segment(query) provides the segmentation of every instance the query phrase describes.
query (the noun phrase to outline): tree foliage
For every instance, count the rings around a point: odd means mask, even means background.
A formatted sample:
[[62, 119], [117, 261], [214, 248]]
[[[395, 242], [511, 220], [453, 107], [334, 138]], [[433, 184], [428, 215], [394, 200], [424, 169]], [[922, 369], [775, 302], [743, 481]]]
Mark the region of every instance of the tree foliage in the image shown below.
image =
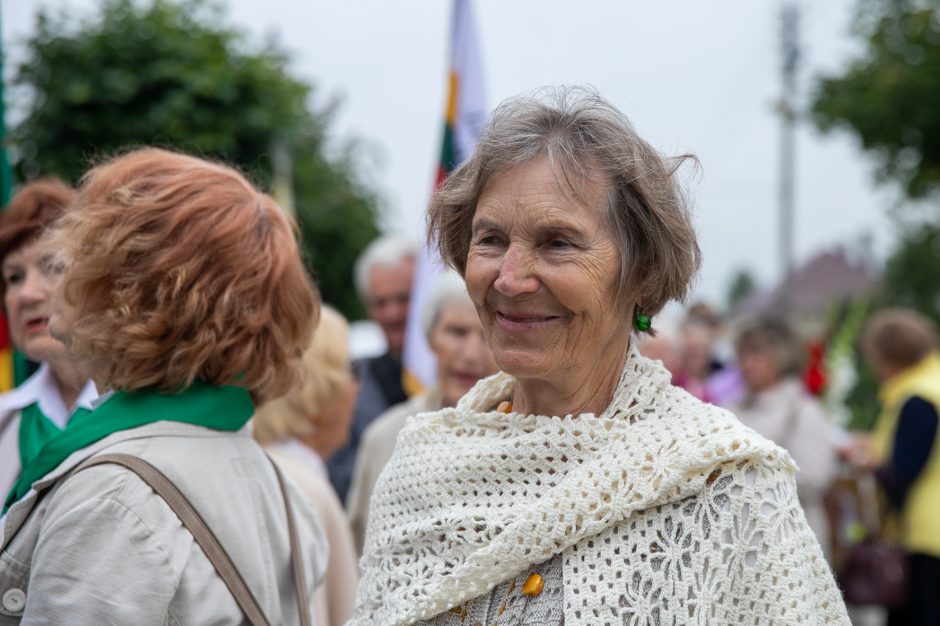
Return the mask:
[[883, 301], [887, 304], [915, 309], [929, 316], [940, 325], [940, 283], [937, 279], [937, 268], [940, 263], [940, 224], [922, 224], [907, 228], [901, 239], [901, 244], [888, 259], [885, 267], [883, 279]]
[[[936, 278], [936, 269], [940, 263], [940, 219], [936, 212], [936, 199], [940, 190], [940, 2], [936, 0], [858, 0], [855, 29], [863, 45], [861, 53], [841, 74], [818, 80], [811, 107], [812, 118], [821, 131], [845, 128], [858, 138], [862, 148], [876, 158], [878, 180], [896, 182], [906, 198], [923, 201], [924, 211], [917, 213], [910, 211], [894, 214], [901, 232], [898, 243], [885, 264], [881, 287], [870, 303], [873, 310], [890, 306], [901, 306], [917, 310], [940, 322], [940, 283]], [[853, 426], [868, 428], [873, 422], [878, 403], [875, 392], [877, 384], [873, 371], [857, 353], [859, 380], [846, 400], [853, 413]]]
[[758, 287], [757, 282], [749, 271], [745, 269], [739, 269], [735, 274], [730, 282], [727, 294], [727, 306], [731, 311], [741, 302], [756, 291]]
[[848, 129], [858, 137], [863, 148], [877, 158], [879, 179], [896, 181], [910, 198], [922, 198], [940, 190], [940, 4], [935, 0], [868, 0], [859, 2], [856, 30], [864, 45], [863, 51], [841, 75], [824, 78], [817, 83], [811, 107], [814, 122], [823, 131], [839, 128]]
[[296, 144], [293, 171], [297, 217], [307, 265], [320, 288], [325, 301], [337, 307], [350, 319], [364, 318], [364, 308], [353, 286], [353, 268], [358, 255], [379, 233], [376, 223], [376, 201], [371, 193], [363, 188], [354, 177], [347, 174], [353, 167], [351, 160], [328, 161], [315, 140], [309, 138]]
[[[224, 12], [202, 0], [148, 0], [106, 0], [98, 13], [76, 24], [71, 16], [40, 13], [34, 35], [27, 42], [27, 58], [18, 69], [13, 83], [26, 100], [24, 119], [14, 129], [20, 179], [53, 173], [75, 182], [92, 162], [133, 146], [156, 145], [233, 163], [266, 189], [273, 181], [272, 147], [283, 146], [291, 157], [297, 216], [308, 262], [326, 300], [355, 318], [362, 312], [352, 288], [352, 265], [360, 250], [376, 235], [376, 198], [355, 176], [355, 161], [349, 153], [328, 159], [325, 144], [329, 115], [311, 108], [312, 88], [286, 72], [286, 55], [271, 49], [253, 50], [242, 34], [224, 24]], [[251, 250], [246, 250], [245, 262], [251, 262]]]
[[860, 138], [862, 147], [878, 156], [880, 178], [898, 182], [907, 197], [914, 200], [927, 199], [926, 211], [897, 213], [900, 231], [899, 242], [885, 265], [882, 292], [876, 305], [907, 306], [918, 310], [939, 320], [940, 288], [934, 271], [940, 262], [940, 217], [933, 208], [940, 188], [940, 0], [864, 0], [859, 3], [855, 27], [864, 44], [863, 51], [840, 76], [825, 78], [818, 83], [812, 107], [814, 119], [821, 129], [847, 128]]
[[[866, 305], [873, 311], [889, 307], [902, 307], [916, 310], [929, 317], [940, 326], [940, 283], [936, 278], [936, 269], [940, 260], [940, 224], [909, 224], [903, 231], [898, 245], [886, 262], [880, 288]], [[849, 428], [868, 430], [874, 425], [880, 403], [877, 396], [878, 381], [871, 364], [866, 361], [856, 333], [854, 351], [858, 379], [845, 401], [852, 415]]]

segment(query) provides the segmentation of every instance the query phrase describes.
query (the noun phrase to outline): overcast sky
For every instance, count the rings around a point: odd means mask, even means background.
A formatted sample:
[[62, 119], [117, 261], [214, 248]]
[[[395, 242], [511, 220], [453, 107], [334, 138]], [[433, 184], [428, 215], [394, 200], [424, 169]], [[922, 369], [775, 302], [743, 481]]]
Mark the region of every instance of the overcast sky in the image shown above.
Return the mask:
[[[776, 280], [780, 271], [776, 245], [779, 121], [773, 110], [779, 91], [779, 0], [699, 0], [476, 0], [475, 7], [490, 105], [518, 93], [553, 84], [591, 84], [629, 115], [642, 136], [666, 153], [695, 153], [703, 167], [689, 183], [704, 260], [697, 293], [721, 304], [734, 269], [745, 266], [766, 286]], [[361, 141], [374, 157], [363, 160], [364, 174], [383, 196], [386, 228], [417, 237], [438, 158], [444, 104], [451, 2], [446, 0], [228, 0], [230, 20], [258, 43], [272, 38], [292, 55], [292, 70], [316, 86], [318, 104], [339, 97], [341, 105], [333, 127], [336, 145], [353, 137]], [[798, 136], [796, 259], [800, 261], [827, 247], [855, 244], [864, 233], [871, 233], [879, 259], [891, 247], [894, 236], [886, 213], [892, 194], [871, 184], [872, 165], [847, 135], [820, 136], [804, 122]], [[848, 35], [854, 0], [802, 1], [801, 89], [804, 97], [816, 76], [840, 69], [858, 45]], [[95, 0], [2, 0], [4, 45], [15, 60], [17, 45], [31, 32], [39, 6], [66, 7], [77, 16], [97, 7]]]

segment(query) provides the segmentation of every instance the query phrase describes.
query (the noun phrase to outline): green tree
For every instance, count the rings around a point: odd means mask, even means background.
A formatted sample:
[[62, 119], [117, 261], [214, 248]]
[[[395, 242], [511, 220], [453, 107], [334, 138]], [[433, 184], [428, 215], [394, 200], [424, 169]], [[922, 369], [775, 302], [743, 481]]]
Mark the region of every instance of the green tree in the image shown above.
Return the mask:
[[729, 309], [734, 309], [735, 306], [756, 291], [758, 286], [751, 273], [744, 269], [739, 269], [734, 275], [729, 285], [727, 296], [727, 305]]
[[[936, 0], [859, 0], [854, 29], [862, 45], [861, 53], [838, 75], [822, 78], [816, 84], [811, 105], [812, 119], [820, 130], [827, 132], [837, 129], [846, 130], [858, 138], [862, 149], [873, 156], [877, 165], [876, 177], [879, 181], [896, 183], [906, 198], [921, 201], [924, 210], [915, 213], [909, 209], [894, 213], [901, 237], [885, 265], [881, 289], [872, 302], [873, 309], [889, 306], [903, 306], [916, 309], [939, 321], [940, 290], [936, 278], [936, 269], [940, 264], [940, 216], [936, 211], [936, 200], [940, 191], [940, 3]], [[848, 398], [855, 426], [870, 427], [877, 408], [875, 376], [858, 353], [860, 379]]]
[[312, 108], [312, 88], [286, 72], [287, 56], [273, 49], [252, 50], [244, 35], [225, 24], [223, 10], [203, 0], [106, 0], [98, 13], [77, 23], [67, 14], [40, 13], [35, 32], [26, 45], [27, 56], [15, 75], [14, 85], [25, 100], [25, 114], [13, 133], [18, 155], [17, 172], [22, 179], [53, 173], [75, 182], [92, 162], [133, 146], [156, 145], [229, 162], [239, 167], [266, 189], [273, 179], [272, 148], [282, 146], [291, 158], [297, 217], [303, 240], [306, 260], [326, 299], [350, 317], [361, 317], [362, 309], [351, 287], [353, 262], [360, 251], [377, 233], [377, 197], [355, 176], [355, 159], [352, 152], [328, 159], [325, 150], [329, 114]]
[[293, 178], [298, 222], [308, 267], [321, 289], [325, 301], [337, 307], [350, 319], [364, 318], [364, 308], [353, 286], [353, 268], [358, 255], [379, 233], [376, 223], [376, 197], [354, 177], [348, 174], [354, 167], [352, 156], [333, 161], [326, 159], [317, 141], [311, 137], [297, 143], [294, 152]]
[[937, 269], [940, 264], [940, 224], [920, 224], [906, 228], [902, 236], [901, 243], [886, 262], [883, 279], [882, 298], [885, 304], [913, 308], [929, 316], [940, 325], [940, 283], [937, 279]]
[[819, 79], [811, 107], [813, 120], [823, 132], [838, 128], [847, 130], [859, 138], [862, 148], [876, 157], [879, 180], [897, 182], [906, 198], [922, 201], [924, 211], [899, 211], [895, 214], [901, 238], [885, 267], [882, 303], [912, 307], [936, 318], [940, 294], [934, 271], [940, 263], [940, 216], [936, 211], [936, 200], [940, 191], [940, 3], [936, 0], [868, 0], [859, 3], [855, 20], [855, 30], [863, 45], [862, 51], [840, 75]]
[[859, 3], [855, 29], [863, 44], [863, 50], [840, 75], [823, 78], [817, 82], [811, 106], [812, 119], [823, 132], [839, 128], [849, 130], [859, 139], [863, 149], [876, 157], [878, 179], [896, 181], [908, 197], [925, 198], [940, 189], [940, 4], [935, 0], [869, 0]]

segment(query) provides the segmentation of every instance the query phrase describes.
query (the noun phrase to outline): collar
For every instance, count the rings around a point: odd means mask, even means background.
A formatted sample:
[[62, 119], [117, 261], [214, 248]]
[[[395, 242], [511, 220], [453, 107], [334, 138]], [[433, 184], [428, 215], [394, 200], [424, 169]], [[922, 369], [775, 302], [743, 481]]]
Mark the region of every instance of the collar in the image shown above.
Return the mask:
[[903, 397], [908, 395], [908, 391], [919, 384], [922, 379], [928, 378], [940, 381], [940, 353], [934, 352], [926, 356], [918, 363], [900, 372], [883, 382], [879, 390], [879, 399], [883, 405], [893, 404]]
[[172, 421], [192, 424], [223, 431], [237, 431], [244, 427], [255, 410], [248, 390], [235, 386], [218, 387], [196, 380], [185, 390], [175, 393], [165, 393], [150, 389], [116, 392], [92, 411], [78, 411], [65, 428], [46, 442], [33, 460], [21, 470], [20, 475], [6, 499], [4, 509], [26, 494], [33, 483], [52, 471], [71, 454], [117, 432], [160, 421]]
[[46, 363], [42, 363], [37, 371], [19, 386], [0, 396], [0, 411], [18, 411], [38, 401], [44, 391], [55, 384], [51, 381], [51, 371]]
[[66, 407], [63, 401], [51, 369], [48, 363], [43, 362], [37, 371], [18, 387], [0, 397], [0, 412], [19, 411], [37, 402], [41, 412], [60, 428], [64, 428], [72, 412], [79, 408], [90, 410], [93, 408], [93, 403], [98, 396], [97, 389], [93, 381], [89, 380], [82, 389], [73, 407]]

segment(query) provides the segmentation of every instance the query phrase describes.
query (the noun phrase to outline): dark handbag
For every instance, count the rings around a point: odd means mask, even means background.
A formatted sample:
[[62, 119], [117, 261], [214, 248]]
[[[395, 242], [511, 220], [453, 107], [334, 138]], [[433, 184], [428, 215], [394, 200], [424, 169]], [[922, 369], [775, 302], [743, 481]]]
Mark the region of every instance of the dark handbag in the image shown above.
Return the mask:
[[872, 604], [886, 606], [897, 606], [904, 603], [906, 595], [907, 569], [907, 556], [902, 549], [878, 537], [868, 537], [847, 551], [843, 572], [838, 576], [846, 602], [859, 605]]
[[877, 488], [872, 474], [865, 472], [854, 475], [854, 490], [857, 519], [864, 529], [863, 538], [844, 547], [841, 563], [837, 563], [836, 576], [847, 603], [859, 605], [879, 605], [889, 607], [903, 605], [906, 595], [908, 568], [907, 555], [904, 550], [883, 536]]

